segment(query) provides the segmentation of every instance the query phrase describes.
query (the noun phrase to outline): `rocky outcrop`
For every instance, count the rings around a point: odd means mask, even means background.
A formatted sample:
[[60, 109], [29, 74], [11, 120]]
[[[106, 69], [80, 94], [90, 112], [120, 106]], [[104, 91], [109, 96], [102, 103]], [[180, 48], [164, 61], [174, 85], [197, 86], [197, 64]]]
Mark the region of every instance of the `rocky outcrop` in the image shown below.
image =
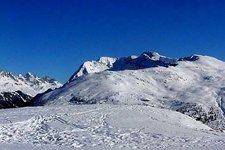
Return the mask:
[[31, 104], [32, 97], [20, 91], [17, 91], [13, 92], [1, 92], [0, 95], [0, 109], [11, 108], [21, 107], [30, 106]]

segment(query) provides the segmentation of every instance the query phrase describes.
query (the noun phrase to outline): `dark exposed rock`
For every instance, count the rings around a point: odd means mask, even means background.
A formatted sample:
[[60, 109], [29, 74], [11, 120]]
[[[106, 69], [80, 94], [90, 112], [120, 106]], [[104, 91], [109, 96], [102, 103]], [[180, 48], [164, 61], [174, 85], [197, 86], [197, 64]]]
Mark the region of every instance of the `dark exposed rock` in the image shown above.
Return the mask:
[[189, 57], [186, 57], [178, 59], [178, 61], [195, 61], [199, 60], [199, 56], [195, 55], [193, 55]]
[[85, 100], [81, 98], [75, 97], [74, 97], [68, 102], [75, 104], [96, 104], [96, 101], [94, 100]]
[[208, 109], [204, 109], [200, 104], [192, 103], [191, 103], [178, 102], [173, 104], [173, 109], [174, 107], [176, 112], [177, 111], [184, 114], [189, 116], [193, 118], [198, 121], [200, 121], [205, 124], [214, 129], [225, 129], [225, 125], [223, 113], [222, 111], [215, 107], [211, 107]]
[[30, 106], [32, 98], [32, 97], [20, 91], [15, 91], [17, 92], [4, 92], [0, 93], [0, 109], [11, 108], [21, 107]]

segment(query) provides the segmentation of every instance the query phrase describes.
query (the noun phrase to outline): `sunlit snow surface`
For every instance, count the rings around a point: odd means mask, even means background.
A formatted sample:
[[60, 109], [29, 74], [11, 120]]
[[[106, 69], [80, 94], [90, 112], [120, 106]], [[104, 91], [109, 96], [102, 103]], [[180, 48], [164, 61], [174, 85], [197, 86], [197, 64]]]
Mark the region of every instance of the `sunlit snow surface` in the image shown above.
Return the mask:
[[225, 149], [225, 134], [221, 132], [210, 129], [209, 127], [183, 114], [173, 111], [146, 106], [110, 105], [96, 105], [80, 105], [74, 106], [50, 107], [20, 108], [16, 109], [0, 110], [0, 145], [1, 149], [19, 149], [23, 150], [36, 149], [40, 149], [44, 150], [51, 149], [75, 149], [90, 150], [94, 149], [98, 150], [109, 149]]

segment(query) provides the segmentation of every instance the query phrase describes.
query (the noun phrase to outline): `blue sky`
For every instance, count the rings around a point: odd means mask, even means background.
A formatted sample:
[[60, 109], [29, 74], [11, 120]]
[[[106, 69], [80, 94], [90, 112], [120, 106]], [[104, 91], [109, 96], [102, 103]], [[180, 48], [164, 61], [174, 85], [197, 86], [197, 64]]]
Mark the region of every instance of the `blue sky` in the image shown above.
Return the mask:
[[194, 53], [210, 55], [220, 59], [225, 60], [225, 2], [218, 0], [0, 0], [0, 68], [18, 74], [30, 71], [38, 75], [49, 75], [54, 77], [62, 82], [64, 82], [74, 73], [81, 63], [87, 60], [94, 60], [101, 56], [110, 56], [114, 57], [127, 56], [133, 54], [138, 55], [144, 51], [156, 51], [166, 56], [175, 57], [188, 56]]

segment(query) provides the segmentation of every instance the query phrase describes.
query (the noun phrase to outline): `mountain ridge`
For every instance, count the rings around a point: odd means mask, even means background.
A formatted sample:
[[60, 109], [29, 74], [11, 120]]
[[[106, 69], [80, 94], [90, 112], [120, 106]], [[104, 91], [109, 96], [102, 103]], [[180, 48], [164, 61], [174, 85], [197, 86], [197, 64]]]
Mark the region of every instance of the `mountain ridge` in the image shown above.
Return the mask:
[[143, 52], [140, 56], [130, 55], [132, 56], [118, 58], [108, 57], [101, 57], [97, 60], [95, 61], [88, 61], [84, 62], [76, 72], [70, 77], [69, 82], [73, 81], [73, 79], [74, 79], [81, 76], [86, 74], [93, 73], [101, 72], [107, 70], [115, 71], [124, 70], [131, 70], [142, 69], [152, 67], [162, 66], [167, 67], [171, 65], [176, 65], [178, 59], [174, 59], [167, 57], [159, 55], [159, 53], [155, 52]]
[[36, 76], [29, 72], [23, 75], [21, 74], [17, 75], [13, 75], [11, 72], [7, 72], [3, 70], [0, 70], [0, 92], [14, 92], [19, 90], [31, 96], [35, 96], [36, 94], [44, 92], [50, 88], [53, 89], [58, 88], [63, 85], [62, 84], [54, 79], [51, 78], [47, 76], [41, 77]]

